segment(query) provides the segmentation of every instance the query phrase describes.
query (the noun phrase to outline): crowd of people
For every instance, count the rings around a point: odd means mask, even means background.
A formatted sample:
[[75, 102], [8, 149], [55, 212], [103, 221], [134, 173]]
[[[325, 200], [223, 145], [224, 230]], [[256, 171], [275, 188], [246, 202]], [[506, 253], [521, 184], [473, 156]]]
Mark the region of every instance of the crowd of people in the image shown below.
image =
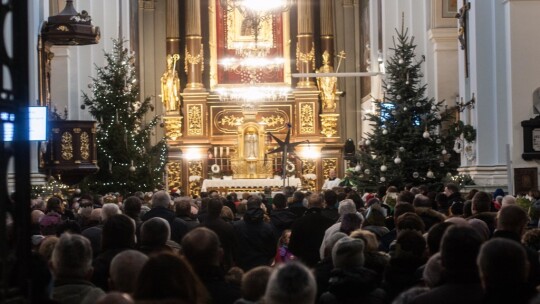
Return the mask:
[[534, 200], [540, 200], [540, 192], [532, 191], [530, 209], [518, 204], [515, 197], [499, 192], [492, 194], [474, 190], [464, 198], [455, 184], [447, 184], [443, 193], [430, 192], [426, 186], [408, 187], [400, 191], [394, 187], [382, 188], [375, 193], [359, 193], [352, 188], [334, 187], [315, 194], [287, 188], [271, 197], [256, 193], [222, 194], [212, 191], [194, 199], [162, 191], [151, 193], [138, 192], [124, 199], [113, 196], [80, 195], [66, 201], [56, 195], [46, 200], [37, 199], [32, 202], [33, 288], [32, 301], [39, 303], [293, 303], [540, 303], [538, 293], [540, 282], [540, 232]]

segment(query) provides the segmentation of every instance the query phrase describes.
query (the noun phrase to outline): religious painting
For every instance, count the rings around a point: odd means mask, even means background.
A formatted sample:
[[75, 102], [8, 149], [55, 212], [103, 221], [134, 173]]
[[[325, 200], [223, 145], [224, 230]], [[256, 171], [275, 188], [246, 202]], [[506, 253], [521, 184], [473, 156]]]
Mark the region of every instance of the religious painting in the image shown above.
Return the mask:
[[515, 193], [528, 193], [529, 190], [534, 189], [538, 189], [538, 170], [535, 166], [534, 168], [514, 168], [514, 188]]
[[443, 9], [442, 13], [442, 17], [445, 18], [455, 18], [458, 11], [458, 7], [457, 0], [441, 0], [443, 1], [443, 5], [442, 9]]
[[[268, 84], [276, 84], [289, 83], [285, 76], [290, 77], [289, 58], [285, 58], [285, 54], [289, 54], [289, 46], [283, 42], [289, 40], [288, 30], [289, 26], [288, 15], [278, 13], [256, 14], [234, 7], [231, 0], [224, 1], [220, 0], [213, 0], [211, 4], [210, 41], [211, 49], [211, 67], [210, 76], [212, 90], [217, 86], [228, 86], [240, 84], [248, 85], [253, 83]], [[255, 61], [272, 60], [283, 57], [283, 62], [276, 64], [271, 64], [254, 68], [249, 68], [242, 64], [248, 59], [253, 61], [254, 57]], [[224, 2], [228, 4], [224, 7]]]

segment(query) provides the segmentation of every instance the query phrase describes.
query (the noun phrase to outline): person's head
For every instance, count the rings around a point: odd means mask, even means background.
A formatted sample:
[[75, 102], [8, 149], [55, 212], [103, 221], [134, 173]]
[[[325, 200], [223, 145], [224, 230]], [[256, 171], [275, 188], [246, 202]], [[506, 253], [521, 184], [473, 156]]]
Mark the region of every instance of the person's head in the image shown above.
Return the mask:
[[[352, 191], [347, 194], [346, 193], [346, 198], [351, 200], [353, 201], [355, 205], [357, 210], [361, 210], [365, 205], [365, 203], [361, 196], [356, 192], [354, 191]], [[344, 199], [339, 199], [339, 194], [337, 200], [340, 201]]]
[[468, 279], [477, 279], [477, 274], [476, 259], [482, 243], [482, 239], [472, 228], [464, 226], [451, 226], [446, 231], [441, 241], [441, 262], [447, 275], [456, 277], [461, 280]]
[[247, 206], [248, 210], [251, 209], [256, 209], [261, 207], [262, 200], [261, 200], [259, 196], [253, 195], [248, 199]]
[[134, 219], [135, 219], [140, 216], [139, 215], [141, 210], [142, 202], [140, 198], [136, 196], [130, 196], [124, 201], [123, 206], [124, 213], [128, 216]]
[[[384, 209], [383, 209], [379, 207], [374, 206], [370, 207], [366, 215], [365, 219], [363, 223], [363, 227], [372, 226], [381, 226], [379, 227], [385, 226], [385, 218]], [[378, 203], [377, 206], [381, 206]]]
[[287, 200], [285, 195], [281, 193], [277, 193], [273, 198], [272, 203], [275, 209], [283, 209], [287, 206], [286, 205]]
[[312, 193], [308, 198], [308, 207], [311, 208], [322, 208], [323, 206], [323, 199], [321, 195], [317, 193]]
[[329, 238], [325, 239], [324, 244], [324, 257], [331, 257], [332, 253], [332, 250], [336, 242], [340, 239], [344, 237], [347, 237], [347, 234], [340, 232], [335, 232], [337, 233], [333, 233]]
[[208, 216], [213, 217], [211, 218], [216, 218], [220, 216], [223, 207], [223, 203], [221, 199], [216, 197], [217, 198], [211, 198], [208, 202], [207, 208]]
[[44, 261], [49, 262], [51, 259], [53, 251], [59, 239], [55, 236], [50, 236], [48, 237], [47, 237], [42, 240], [38, 250], [39, 255]]
[[111, 249], [117, 249], [130, 248], [134, 247], [135, 243], [135, 224], [133, 220], [127, 216], [122, 214], [117, 214], [110, 217], [103, 225], [101, 246], [102, 252]]
[[304, 193], [300, 191], [295, 191], [292, 196], [292, 203], [302, 203], [305, 197]]
[[46, 208], [46, 212], [52, 212], [63, 213], [64, 207], [62, 200], [58, 197], [57, 196], [53, 196], [47, 200]]
[[43, 211], [36, 209], [31, 212], [31, 223], [34, 225], [39, 225], [39, 222], [41, 218], [45, 215]]
[[426, 240], [427, 242], [429, 253], [430, 256], [435, 254], [435, 253], [439, 252], [440, 246], [441, 241], [444, 234], [449, 227], [453, 225], [452, 223], [448, 222], [441, 222], [443, 223], [438, 223], [434, 225], [429, 229]]
[[135, 290], [136, 280], [142, 268], [148, 259], [147, 255], [135, 250], [124, 250], [116, 255], [111, 262], [109, 272], [109, 289], [132, 294]]
[[534, 229], [529, 230], [525, 233], [524, 233], [521, 241], [525, 246], [534, 250], [535, 251], [540, 251], [540, 229], [536, 228]]
[[442, 193], [437, 193], [435, 197], [435, 201], [439, 210], [444, 210], [449, 208], [448, 200], [448, 196], [446, 194]]
[[489, 194], [483, 191], [478, 191], [474, 196], [472, 200], [472, 203], [471, 208], [472, 214], [475, 214], [485, 212], [489, 212], [491, 209], [491, 198]]
[[364, 252], [365, 245], [363, 240], [355, 238], [347, 237], [343, 237], [336, 242], [332, 250], [332, 260], [335, 268], [346, 269], [348, 268], [361, 267], [363, 266], [365, 261]]
[[365, 246], [364, 251], [365, 252], [374, 252], [378, 251], [379, 243], [377, 236], [372, 232], [367, 230], [359, 229], [358, 229], [354, 231], [349, 235], [351, 238], [359, 239], [363, 241]]
[[510, 195], [504, 195], [501, 202], [501, 207], [504, 207], [510, 205], [515, 205], [516, 203], [516, 198], [514, 196]]
[[452, 204], [449, 209], [449, 214], [452, 216], [460, 216], [464, 215], [464, 211], [465, 207], [463, 202], [455, 201], [457, 202], [452, 203]]
[[324, 202], [327, 207], [334, 208], [337, 202], [337, 194], [335, 191], [331, 190], [325, 190], [323, 194], [324, 198]]
[[405, 230], [399, 231], [398, 229], [398, 236], [397, 234], [395, 249], [393, 258], [396, 257], [400, 258], [405, 257], [410, 259], [419, 260], [425, 260], [426, 256], [426, 242], [424, 238], [421, 233], [415, 230]]
[[264, 296], [266, 289], [268, 281], [272, 272], [272, 268], [267, 266], [259, 266], [250, 270], [243, 275], [241, 282], [241, 290], [242, 298], [248, 301], [257, 302]]
[[330, 169], [328, 174], [329, 178], [336, 178], [336, 170], [334, 169]]
[[444, 192], [447, 196], [450, 196], [455, 193], [459, 193], [459, 187], [455, 184], [453, 183], [449, 183], [445, 185]]
[[161, 207], [165, 208], [169, 208], [171, 203], [171, 199], [170, 195], [166, 191], [162, 190], [155, 193], [151, 196], [151, 204], [152, 208]]
[[401, 191], [398, 196], [397, 200], [397, 204], [402, 203], [408, 203], [412, 205], [414, 200], [415, 196], [412, 192], [408, 191]]
[[347, 234], [348, 235], [362, 226], [362, 219], [358, 214], [354, 213], [349, 213], [342, 216], [341, 219], [340, 231]]
[[74, 220], [68, 220], [70, 219], [60, 222], [60, 223], [56, 228], [56, 235], [59, 236], [63, 233], [67, 232], [71, 233], [80, 234], [81, 232], [81, 228], [78, 222]]
[[183, 257], [169, 253], [162, 253], [151, 256], [142, 268], [138, 277], [135, 290], [133, 296], [135, 300], [145, 301], [168, 300], [180, 300], [186, 303], [206, 303], [207, 299], [207, 293], [202, 283], [189, 264]]
[[181, 217], [191, 217], [191, 198], [187, 197], [179, 197], [174, 199], [175, 212], [176, 216]]
[[269, 279], [265, 293], [265, 304], [311, 304], [315, 302], [317, 285], [314, 276], [308, 268], [299, 262], [291, 262], [289, 263], [279, 264], [274, 270]]
[[497, 217], [497, 230], [511, 231], [516, 233], [520, 236], [523, 234], [529, 220], [527, 213], [524, 209], [517, 205], [510, 205], [503, 208], [498, 212]]
[[410, 212], [408, 212], [401, 215], [397, 218], [396, 225], [396, 229], [398, 232], [405, 230], [414, 230], [419, 232], [420, 233], [424, 233], [425, 231], [425, 225], [420, 216], [419, 217], [416, 213]]
[[413, 201], [413, 206], [416, 207], [425, 207], [430, 208], [432, 207], [432, 203], [430, 199], [426, 196], [422, 194], [418, 194], [420, 195], [416, 195]]
[[165, 246], [171, 235], [171, 230], [170, 225], [168, 221], [159, 217], [155, 217], [148, 220], [143, 223], [140, 229], [140, 242], [142, 245], [154, 248], [157, 248]]
[[196, 271], [206, 268], [208, 266], [216, 266], [220, 264], [223, 253], [218, 235], [213, 231], [207, 228], [199, 227], [186, 234], [182, 240], [181, 245], [183, 254], [192, 265]]
[[393, 215], [394, 217], [394, 221], [397, 222], [397, 218], [403, 214], [410, 212], [414, 213], [415, 212], [415, 208], [414, 207], [411, 203], [407, 203], [401, 202], [402, 203], [397, 203], [395, 207], [394, 206], [394, 211]]
[[503, 238], [493, 238], [482, 245], [477, 259], [477, 263], [483, 288], [487, 291], [511, 289], [521, 286], [525, 283], [528, 275], [528, 260], [526, 252], [522, 245], [514, 241]]
[[101, 209], [101, 221], [104, 223], [111, 217], [114, 215], [120, 214], [121, 212], [117, 204], [113, 203], [107, 203], [103, 205]]
[[357, 211], [356, 206], [352, 200], [350, 199], [346, 199], [339, 202], [338, 211], [338, 212], [340, 216], [345, 216], [343, 215], [348, 214], [352, 213], [355, 214]]
[[93, 273], [92, 260], [92, 250], [90, 242], [88, 239], [81, 235], [65, 233], [58, 239], [52, 254], [50, 266], [53, 274], [56, 279], [62, 278], [79, 279], [89, 280]]

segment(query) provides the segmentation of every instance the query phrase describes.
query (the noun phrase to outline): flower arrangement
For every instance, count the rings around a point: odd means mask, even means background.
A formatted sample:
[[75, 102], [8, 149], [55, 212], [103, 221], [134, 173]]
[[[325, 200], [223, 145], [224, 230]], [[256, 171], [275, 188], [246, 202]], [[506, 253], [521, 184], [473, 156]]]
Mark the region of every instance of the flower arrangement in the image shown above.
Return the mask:
[[316, 178], [316, 174], [310, 173], [306, 174], [304, 174], [303, 177], [307, 180], [315, 180]]

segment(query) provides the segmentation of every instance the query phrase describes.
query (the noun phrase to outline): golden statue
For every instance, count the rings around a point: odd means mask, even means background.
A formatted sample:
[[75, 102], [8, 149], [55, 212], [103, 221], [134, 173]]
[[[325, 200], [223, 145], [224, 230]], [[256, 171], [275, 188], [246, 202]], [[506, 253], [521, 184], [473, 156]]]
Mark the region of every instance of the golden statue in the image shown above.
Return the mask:
[[[323, 111], [334, 111], [336, 108], [336, 89], [337, 77], [326, 77], [317, 77], [317, 82], [319, 89], [321, 92], [321, 97], [323, 105]], [[323, 60], [323, 66], [320, 67], [317, 72], [320, 73], [333, 73], [334, 71], [333, 67], [329, 63], [329, 58], [330, 54], [326, 51], [322, 54]]]
[[176, 63], [180, 57], [178, 54], [170, 55], [170, 53], [167, 57], [167, 69], [161, 78], [161, 95], [163, 103], [165, 107], [166, 112], [178, 111], [179, 101], [180, 80], [176, 69]]

